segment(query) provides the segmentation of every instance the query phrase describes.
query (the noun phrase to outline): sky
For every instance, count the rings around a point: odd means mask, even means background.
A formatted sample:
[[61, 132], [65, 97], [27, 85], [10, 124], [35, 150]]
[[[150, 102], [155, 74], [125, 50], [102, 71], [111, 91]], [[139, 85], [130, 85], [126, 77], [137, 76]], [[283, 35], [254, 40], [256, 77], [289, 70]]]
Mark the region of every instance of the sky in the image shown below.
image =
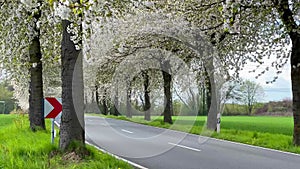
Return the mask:
[[[244, 70], [241, 72], [241, 76], [243, 79], [247, 79], [255, 82], [259, 84], [263, 87], [265, 96], [260, 101], [264, 102], [273, 101], [280, 101], [287, 98], [291, 99], [292, 97], [291, 86], [290, 67], [289, 62], [283, 67], [281, 75], [280, 73], [276, 82], [267, 84], [266, 82], [272, 80], [276, 75], [275, 71], [271, 70], [267, 72], [263, 75], [259, 77], [256, 80], [255, 76], [257, 76], [257, 73], [249, 73], [249, 71], [255, 69], [257, 65], [250, 64], [246, 65]], [[271, 65], [271, 61], [265, 61], [265, 66], [262, 67], [264, 67], [267, 65]]]

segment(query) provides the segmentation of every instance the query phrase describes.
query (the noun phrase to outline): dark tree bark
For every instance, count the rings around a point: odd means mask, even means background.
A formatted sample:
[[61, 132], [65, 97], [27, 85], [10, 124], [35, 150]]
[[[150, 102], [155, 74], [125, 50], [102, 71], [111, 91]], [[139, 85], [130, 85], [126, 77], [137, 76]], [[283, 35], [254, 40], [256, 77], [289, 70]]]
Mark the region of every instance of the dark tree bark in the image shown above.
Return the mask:
[[151, 119], [151, 112], [150, 107], [151, 109], [150, 97], [149, 92], [150, 94], [149, 83], [149, 76], [147, 72], [148, 71], [144, 71], [143, 70], [142, 75], [144, 79], [144, 84], [143, 82], [144, 88], [144, 98], [145, 102], [144, 107], [144, 114], [145, 112], [144, 118], [145, 120], [150, 121]]
[[113, 106], [111, 114], [115, 116], [118, 116], [119, 114], [118, 109], [119, 105], [118, 94], [118, 89], [116, 89], [116, 93], [113, 100], [113, 104], [112, 108]]
[[76, 142], [78, 144], [83, 146], [85, 145], [84, 116], [84, 108], [83, 81], [82, 58], [81, 50], [76, 50], [75, 45], [70, 39], [71, 34], [67, 33], [67, 27], [72, 23], [66, 19], [62, 21], [63, 34], [61, 50], [62, 54], [61, 56], [62, 68], [62, 107], [63, 107], [61, 120], [60, 135], [60, 149], [64, 151], [68, 149], [72, 143]]
[[292, 84], [293, 102], [293, 108], [294, 126], [293, 143], [296, 145], [300, 146], [300, 86], [300, 34], [295, 30], [299, 30], [300, 28], [294, 19], [292, 10], [289, 7], [289, 1], [287, 0], [272, 0], [273, 3], [280, 16], [280, 18], [286, 29], [289, 35], [292, 42], [292, 51], [290, 60], [291, 68], [291, 80]]
[[[34, 37], [30, 44], [29, 48], [30, 64], [31, 65], [30, 72], [30, 79], [29, 100], [29, 113], [30, 127], [32, 131], [36, 131], [38, 129], [45, 129], [45, 125], [43, 109], [43, 80], [42, 73], [43, 69], [42, 64], [41, 58], [42, 60], [42, 55], [41, 50], [39, 38], [40, 38], [40, 31], [37, 27], [36, 22], [33, 29], [38, 33], [36, 37]], [[39, 11], [35, 13], [33, 17], [38, 21], [41, 16], [41, 12], [39, 9]]]
[[202, 91], [202, 112], [203, 110], [202, 115], [207, 115], [208, 114], [206, 104], [206, 93], [205, 86], [204, 84]]
[[297, 34], [296, 38], [293, 41], [292, 53], [291, 58], [291, 77], [292, 83], [293, 101], [293, 107], [294, 127], [294, 133], [293, 140], [294, 144], [300, 146], [300, 34]]
[[172, 100], [171, 85], [172, 77], [170, 73], [170, 64], [168, 60], [164, 60], [161, 66], [162, 66], [163, 70], [162, 72], [163, 76], [163, 78], [164, 84], [163, 82], [165, 98], [164, 99], [164, 104], [165, 106], [163, 114], [164, 116], [164, 122], [171, 124], [173, 123], [172, 118], [173, 111], [172, 107]]
[[96, 102], [99, 106], [100, 105], [99, 102], [99, 93], [98, 89], [99, 91], [98, 85], [95, 85], [95, 96]]
[[103, 109], [103, 113], [104, 115], [108, 115], [108, 107], [105, 99], [102, 100]]
[[131, 118], [132, 118], [132, 114], [131, 103], [130, 99], [131, 101], [131, 85], [132, 84], [128, 83], [127, 89], [126, 93], [127, 91], [126, 95], [127, 93], [126, 98], [126, 117]]
[[211, 105], [211, 99], [212, 99], [211, 95], [211, 91], [212, 89], [210, 76], [208, 72], [207, 68], [205, 68], [205, 84], [206, 90], [204, 90], [206, 93], [205, 92], [206, 96], [207, 97], [203, 97], [206, 99], [206, 110], [210, 110], [209, 109]]
[[108, 108], [106, 99], [107, 91], [108, 90], [104, 89], [104, 95], [102, 101], [103, 110], [103, 114], [106, 115], [108, 114]]
[[99, 95], [99, 88], [97, 84], [95, 86], [95, 97], [97, 106], [100, 110], [100, 105], [99, 98], [100, 100]]
[[219, 108], [219, 105], [217, 95], [217, 88], [215, 83], [214, 68], [213, 63], [213, 59], [212, 57], [206, 65], [207, 72], [210, 80], [210, 98], [209, 102], [211, 103], [207, 103], [207, 105], [210, 104], [209, 109], [207, 120], [207, 127], [208, 129], [216, 131], [217, 127], [217, 116]]

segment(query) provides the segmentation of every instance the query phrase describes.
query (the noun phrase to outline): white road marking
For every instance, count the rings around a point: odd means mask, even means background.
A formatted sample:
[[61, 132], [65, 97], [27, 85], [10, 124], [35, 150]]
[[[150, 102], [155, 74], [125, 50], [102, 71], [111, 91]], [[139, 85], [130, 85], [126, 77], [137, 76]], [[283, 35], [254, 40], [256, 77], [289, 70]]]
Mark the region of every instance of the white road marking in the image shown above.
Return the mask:
[[109, 152], [103, 149], [102, 149], [99, 147], [95, 145], [90, 143], [87, 141], [85, 141], [86, 143], [105, 153], [106, 153], [118, 159], [128, 163], [133, 166], [139, 169], [149, 169], [143, 166], [133, 162], [125, 159]]
[[121, 129], [122, 131], [128, 133], [133, 134], [133, 132], [123, 129]]
[[[105, 153], [106, 153], [118, 159], [128, 163], [133, 166], [140, 169], [149, 169], [143, 166], [133, 162], [120, 157], [116, 155], [104, 150], [97, 146], [88, 142], [89, 141], [85, 141], [86, 143]], [[54, 121], [54, 122], [60, 129], [60, 124], [58, 122]]]
[[177, 144], [169, 142], [168, 143], [168, 144], [176, 146], [187, 149], [195, 151], [200, 152], [201, 150], [194, 148], [189, 147], [182, 145]]
[[[241, 143], [231, 141], [227, 140], [218, 139], [214, 138], [209, 138], [209, 139], [218, 141], [222, 142], [229, 143], [241, 146], [249, 147], [251, 148], [260, 149], [273, 152], [282, 153], [287, 155], [300, 156], [300, 154], [293, 153], [291, 152], [287, 152], [279, 150], [273, 149], [262, 147], [252, 145]], [[202, 136], [200, 137], [204, 137], [206, 136]]]
[[[204, 136], [193, 134], [188, 133], [180, 131], [173, 130], [151, 126], [144, 125], [144, 126], [167, 130], [172, 132], [186, 135], [195, 136], [203, 138], [217, 141], [222, 142], [234, 144], [242, 146], [244, 146], [256, 149], [260, 149], [273, 152], [282, 153], [287, 155], [300, 156], [300, 154], [293, 153], [291, 152], [287, 152], [279, 150], [273, 149], [262, 147], [247, 144], [235, 142], [232, 141], [219, 139], [211, 137]], [[91, 116], [84, 116], [87, 117], [94, 117], [98, 118], [105, 119], [105, 117]], [[59, 127], [59, 125], [55, 120], [56, 125]]]

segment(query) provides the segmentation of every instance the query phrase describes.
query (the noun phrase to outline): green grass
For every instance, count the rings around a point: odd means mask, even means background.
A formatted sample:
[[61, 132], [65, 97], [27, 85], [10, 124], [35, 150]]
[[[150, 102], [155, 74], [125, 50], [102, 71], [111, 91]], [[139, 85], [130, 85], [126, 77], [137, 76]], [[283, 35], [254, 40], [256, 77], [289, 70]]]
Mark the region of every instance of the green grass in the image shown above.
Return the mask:
[[5, 128], [9, 125], [11, 125], [16, 117], [11, 115], [0, 115], [0, 130], [4, 129]]
[[173, 117], [173, 121], [175, 121], [173, 125], [167, 124], [162, 122], [163, 117], [159, 116], [152, 117], [153, 120], [149, 122], [144, 120], [142, 116], [136, 116], [130, 119], [124, 117], [106, 116], [112, 118], [116, 118], [122, 120], [126, 120], [147, 125], [175, 130], [208, 136], [221, 139], [243, 143], [253, 145], [274, 149], [285, 151], [292, 152], [300, 154], [300, 147], [297, 147], [292, 144], [293, 124], [293, 117], [282, 117], [260, 116], [223, 116], [221, 120], [221, 132], [220, 134], [208, 132], [204, 129], [206, 117], [202, 116], [198, 117], [189, 116]]
[[282, 117], [262, 116], [240, 116], [234, 117], [236, 116], [230, 117], [225, 116], [223, 117], [222, 118], [222, 128], [227, 129], [232, 129], [247, 130], [259, 132], [263, 132], [277, 134], [292, 135], [293, 133], [293, 118], [291, 117]]
[[[40, 131], [34, 133], [29, 130], [28, 116], [12, 115], [0, 115], [0, 136], [1, 134], [0, 143], [0, 169], [70, 169], [131, 169], [132, 166], [109, 155], [105, 154], [90, 146], [86, 146], [89, 154], [83, 158], [77, 160], [73, 160], [70, 158], [66, 158], [72, 154], [63, 153], [58, 150], [58, 138], [53, 146], [50, 142], [50, 130]], [[50, 128], [50, 121], [47, 121], [48, 128]]]

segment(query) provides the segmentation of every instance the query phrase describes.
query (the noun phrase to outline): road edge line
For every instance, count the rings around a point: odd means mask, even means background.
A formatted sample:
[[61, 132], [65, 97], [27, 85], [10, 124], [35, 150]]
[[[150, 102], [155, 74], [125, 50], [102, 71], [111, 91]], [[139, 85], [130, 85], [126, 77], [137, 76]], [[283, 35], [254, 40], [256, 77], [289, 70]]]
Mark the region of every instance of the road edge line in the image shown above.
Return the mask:
[[145, 167], [133, 162], [118, 156], [107, 151], [87, 141], [85, 141], [85, 143], [91, 146], [92, 146], [102, 152], [110, 155], [116, 158], [117, 159], [121, 160], [137, 168], [142, 169], [149, 169]]
[[[243, 143], [235, 142], [227, 140], [220, 139], [209, 137], [207, 137], [213, 140], [219, 141], [221, 142], [225, 142], [238, 145], [243, 146], [245, 146], [253, 148], [260, 149], [264, 150], [271, 151], [279, 153], [282, 153], [288, 155], [292, 155], [300, 157], [300, 154], [297, 154], [292, 152], [288, 152], [280, 150], [273, 149], [264, 147], [257, 146]], [[200, 137], [204, 137], [206, 136], [202, 136]]]
[[[196, 136], [209, 139], [222, 142], [234, 144], [242, 146], [245, 146], [253, 148], [265, 150], [274, 152], [281, 153], [288, 155], [292, 155], [300, 157], [300, 154], [295, 154], [297, 153], [290, 152], [279, 150], [269, 148], [265, 147], [257, 146], [244, 143], [236, 142], [228, 140], [221, 139], [210, 137], [199, 135], [188, 133], [186, 134]], [[185, 132], [179, 131], [175, 131], [181, 133], [187, 133]], [[176, 130], [172, 130], [170, 131], [174, 131]], [[166, 129], [169, 130], [171, 129]]]
[[[238, 145], [242, 145], [254, 148], [266, 150], [275, 152], [280, 153], [282, 153], [288, 155], [292, 155], [300, 157], [300, 154], [295, 154], [297, 153], [290, 152], [279, 150], [269, 148], [258, 146], [248, 144], [237, 142], [232, 141], [228, 140], [221, 139], [210, 137], [199, 135], [194, 134], [181, 131], [173, 130], [165, 128], [161, 128], [159, 127], [147, 125], [139, 123], [131, 122], [132, 121], [121, 120], [124, 121], [128, 122], [142, 125], [147, 126], [153, 127], [159, 129], [163, 129], [171, 131], [180, 133], [182, 134], [186, 134], [196, 136], [210, 139], [218, 141], [230, 143]], [[96, 117], [101, 117], [99, 116], [93, 116]], [[118, 119], [113, 119], [116, 120], [120, 120]], [[114, 118], [110, 118], [108, 119], [112, 119]], [[105, 118], [104, 116], [103, 118]]]
[[[137, 168], [142, 169], [149, 169], [145, 167], [133, 162], [118, 156], [107, 151], [87, 141], [85, 141], [85, 143], [91, 146], [92, 146], [98, 150], [102, 152], [110, 155], [116, 158], [117, 159], [121, 160]], [[57, 125], [58, 128], [60, 128], [60, 124], [58, 122], [54, 121], [55, 125]]]

